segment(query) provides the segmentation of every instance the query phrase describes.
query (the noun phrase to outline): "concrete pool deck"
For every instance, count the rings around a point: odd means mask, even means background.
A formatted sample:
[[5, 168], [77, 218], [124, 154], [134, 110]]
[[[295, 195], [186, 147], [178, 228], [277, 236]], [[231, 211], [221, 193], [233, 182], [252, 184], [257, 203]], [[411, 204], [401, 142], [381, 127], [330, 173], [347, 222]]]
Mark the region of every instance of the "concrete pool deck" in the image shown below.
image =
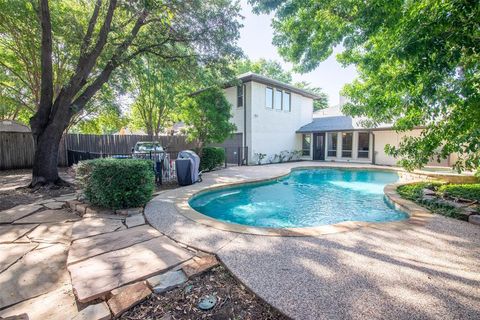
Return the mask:
[[241, 233], [218, 229], [191, 219], [178, 212], [183, 210], [178, 204], [180, 198], [216, 186], [272, 178], [289, 173], [292, 168], [310, 166], [382, 169], [378, 166], [330, 163], [300, 162], [264, 166], [234, 167], [206, 174], [202, 183], [163, 192], [151, 201], [145, 209], [145, 215], [150, 224], [166, 235], [189, 246], [214, 253], [237, 278], [260, 297], [288, 316], [297, 319], [377, 319], [384, 318], [407, 319], [441, 319], [449, 318], [480, 319], [480, 232], [480, 226], [436, 215], [432, 215], [420, 223], [397, 222], [373, 224], [339, 232], [310, 236], [288, 237]]

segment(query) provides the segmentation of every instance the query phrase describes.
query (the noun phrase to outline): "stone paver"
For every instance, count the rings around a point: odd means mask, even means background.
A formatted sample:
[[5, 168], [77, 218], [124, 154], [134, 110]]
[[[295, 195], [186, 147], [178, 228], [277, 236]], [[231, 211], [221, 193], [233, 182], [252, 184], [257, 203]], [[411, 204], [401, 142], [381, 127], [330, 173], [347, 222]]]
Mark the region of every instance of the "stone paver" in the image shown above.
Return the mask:
[[148, 286], [143, 282], [138, 282], [136, 283], [122, 288], [115, 294], [108, 300], [108, 304], [114, 316], [117, 317], [127, 310], [139, 303], [148, 297], [152, 292]]
[[89, 259], [68, 266], [71, 275], [73, 288], [79, 301], [86, 302], [105, 295], [109, 291], [133, 281], [150, 277], [174, 266], [179, 264], [193, 256], [192, 253], [178, 246], [171, 240], [164, 236], [156, 238], [126, 248], [96, 256]]
[[77, 240], [73, 242], [70, 248], [68, 258], [68, 264], [87, 259], [100, 254], [121, 249], [161, 236], [161, 234], [158, 230], [146, 225], [137, 227], [98, 235], [87, 238]]
[[145, 220], [143, 216], [143, 214], [137, 214], [130, 216], [126, 217], [125, 222], [126, 226], [129, 228], [145, 224]]
[[73, 223], [71, 222], [67, 222], [63, 223], [49, 223], [41, 224], [30, 233], [26, 236], [32, 241], [39, 242], [54, 243], [58, 243], [69, 244], [71, 240], [71, 236]]
[[480, 215], [470, 215], [468, 221], [473, 224], [478, 225], [480, 225]]
[[73, 320], [106, 320], [111, 319], [111, 314], [108, 306], [105, 302], [101, 302], [101, 303], [90, 305], [85, 308], [79, 312], [76, 316], [71, 319]]
[[31, 215], [15, 221], [14, 224], [35, 223], [47, 223], [60, 222], [75, 221], [81, 219], [78, 215], [72, 213], [66, 210], [53, 210], [49, 209], [49, 210], [40, 211]]
[[55, 201], [60, 201], [65, 202], [77, 199], [77, 195], [73, 193], [71, 194], [67, 194], [54, 198]]
[[9, 267], [14, 263], [36, 247], [37, 247], [37, 244], [26, 243], [28, 244], [0, 244], [0, 273]]
[[217, 265], [218, 265], [218, 260], [212, 255], [209, 255], [201, 257], [196, 257], [187, 263], [182, 267], [183, 270], [187, 276], [187, 277], [191, 277], [197, 275], [206, 271], [212, 268]]
[[0, 317], [4, 317], [18, 315], [24, 313], [28, 314], [29, 320], [64, 320], [73, 318], [78, 312], [77, 307], [73, 293], [69, 285], [64, 285], [55, 290], [43, 295], [19, 303], [13, 306], [3, 310], [0, 310]]
[[48, 244], [42, 244], [35, 250], [28, 253], [19, 261], [0, 274], [0, 308], [2, 308], [45, 293], [54, 290], [63, 283], [68, 280], [68, 274], [66, 268], [67, 246], [59, 244], [52, 245]]
[[55, 202], [48, 202], [43, 204], [46, 208], [51, 209], [61, 209], [66, 204], [63, 202], [53, 201]]
[[351, 231], [312, 237], [284, 237], [240, 234], [216, 229], [190, 220], [179, 213], [173, 203], [177, 198], [223, 183], [242, 182], [270, 178], [288, 173], [294, 166], [332, 166], [357, 167], [353, 164], [336, 164], [309, 162], [300, 162], [254, 167], [234, 167], [219, 171], [204, 174], [202, 183], [161, 193], [146, 206], [145, 217], [151, 225], [174, 239], [190, 246], [217, 254], [222, 263], [244, 284], [263, 299], [293, 319], [480, 319], [480, 228], [474, 224], [434, 215], [426, 224], [397, 227], [394, 223], [379, 224], [375, 227], [361, 228]]
[[37, 224], [27, 224], [23, 225], [0, 225], [0, 243], [4, 243], [13, 242], [21, 238], [27, 233], [37, 226], [39, 225]]
[[176, 271], [171, 271], [152, 277], [147, 280], [148, 285], [152, 288], [155, 293], [161, 293], [169, 290], [187, 281], [188, 279], [184, 272], [181, 270], [174, 270]]
[[97, 218], [86, 218], [74, 223], [72, 233], [72, 240], [88, 237], [104, 233], [111, 232], [122, 229], [126, 229], [122, 222], [118, 220]]
[[42, 205], [31, 204], [29, 205], [20, 205], [7, 210], [5, 210], [0, 212], [0, 223], [11, 223], [17, 220], [27, 216], [32, 213], [42, 208]]

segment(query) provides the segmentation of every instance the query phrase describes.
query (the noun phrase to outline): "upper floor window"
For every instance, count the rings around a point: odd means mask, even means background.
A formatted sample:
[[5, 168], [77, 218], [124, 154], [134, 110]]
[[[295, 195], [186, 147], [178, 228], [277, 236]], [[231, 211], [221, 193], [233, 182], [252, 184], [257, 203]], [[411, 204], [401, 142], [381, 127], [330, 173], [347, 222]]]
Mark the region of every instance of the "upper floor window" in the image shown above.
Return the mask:
[[273, 89], [269, 87], [267, 87], [265, 93], [266, 104], [266, 108], [274, 109], [273, 108]]
[[369, 156], [369, 133], [367, 132], [359, 132], [358, 135], [358, 158], [368, 158]]
[[274, 108], [277, 110], [281, 110], [282, 108], [282, 91], [278, 89], [275, 90], [274, 103]]
[[289, 92], [285, 92], [284, 90], [283, 95], [283, 110], [291, 112], [291, 94]]
[[243, 107], [244, 105], [244, 95], [245, 87], [244, 85], [241, 85], [237, 86], [237, 107]]
[[353, 157], [352, 156], [353, 137], [353, 133], [351, 132], [345, 132], [347, 133], [342, 133], [342, 157], [349, 158]]

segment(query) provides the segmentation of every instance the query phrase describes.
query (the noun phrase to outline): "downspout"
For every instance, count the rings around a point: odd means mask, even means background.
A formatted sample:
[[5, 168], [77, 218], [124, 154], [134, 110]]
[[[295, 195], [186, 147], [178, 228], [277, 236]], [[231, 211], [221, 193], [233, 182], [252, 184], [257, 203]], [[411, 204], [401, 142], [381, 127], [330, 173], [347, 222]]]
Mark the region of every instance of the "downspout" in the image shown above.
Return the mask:
[[247, 110], [247, 105], [246, 100], [247, 102], [246, 95], [246, 86], [244, 83], [242, 86], [243, 93], [244, 115], [244, 145], [243, 152], [245, 165], [248, 165], [248, 158], [247, 139], [247, 118], [246, 120], [247, 113], [246, 108]]
[[372, 130], [371, 132], [370, 130], [370, 132], [372, 135], [372, 164], [375, 165], [375, 135]]

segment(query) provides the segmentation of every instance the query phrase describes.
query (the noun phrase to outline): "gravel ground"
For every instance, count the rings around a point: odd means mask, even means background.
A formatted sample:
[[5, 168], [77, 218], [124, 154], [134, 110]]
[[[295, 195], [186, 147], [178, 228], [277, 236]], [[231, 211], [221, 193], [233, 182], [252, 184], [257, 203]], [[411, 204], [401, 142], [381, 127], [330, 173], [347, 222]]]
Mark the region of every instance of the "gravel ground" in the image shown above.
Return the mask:
[[[239, 283], [226, 271], [224, 267], [220, 266], [208, 272], [193, 278], [188, 281], [180, 287], [162, 294], [152, 294], [150, 298], [138, 305], [121, 316], [121, 319], [127, 320], [172, 319], [170, 320], [191, 319], [227, 319], [250, 320], [284, 320], [288, 319], [273, 309], [247, 290], [244, 286]], [[213, 308], [207, 311], [200, 310], [197, 306], [202, 297], [208, 295], [215, 295], [217, 299], [217, 303]]]
[[291, 318], [300, 319], [452, 319], [480, 319], [480, 227], [466, 222], [435, 215], [424, 225], [397, 223], [387, 223], [346, 232], [313, 237], [277, 237], [242, 234], [215, 229], [193, 221], [180, 214], [174, 204], [174, 199], [194, 188], [198, 190], [218, 183], [242, 180], [286, 172], [278, 168], [290, 168], [290, 164], [270, 166], [268, 171], [260, 167], [243, 167], [227, 169], [215, 174], [206, 174], [201, 184], [162, 193], [147, 205], [145, 214], [149, 223], [163, 233], [182, 243], [216, 254], [234, 276], [261, 298]]

